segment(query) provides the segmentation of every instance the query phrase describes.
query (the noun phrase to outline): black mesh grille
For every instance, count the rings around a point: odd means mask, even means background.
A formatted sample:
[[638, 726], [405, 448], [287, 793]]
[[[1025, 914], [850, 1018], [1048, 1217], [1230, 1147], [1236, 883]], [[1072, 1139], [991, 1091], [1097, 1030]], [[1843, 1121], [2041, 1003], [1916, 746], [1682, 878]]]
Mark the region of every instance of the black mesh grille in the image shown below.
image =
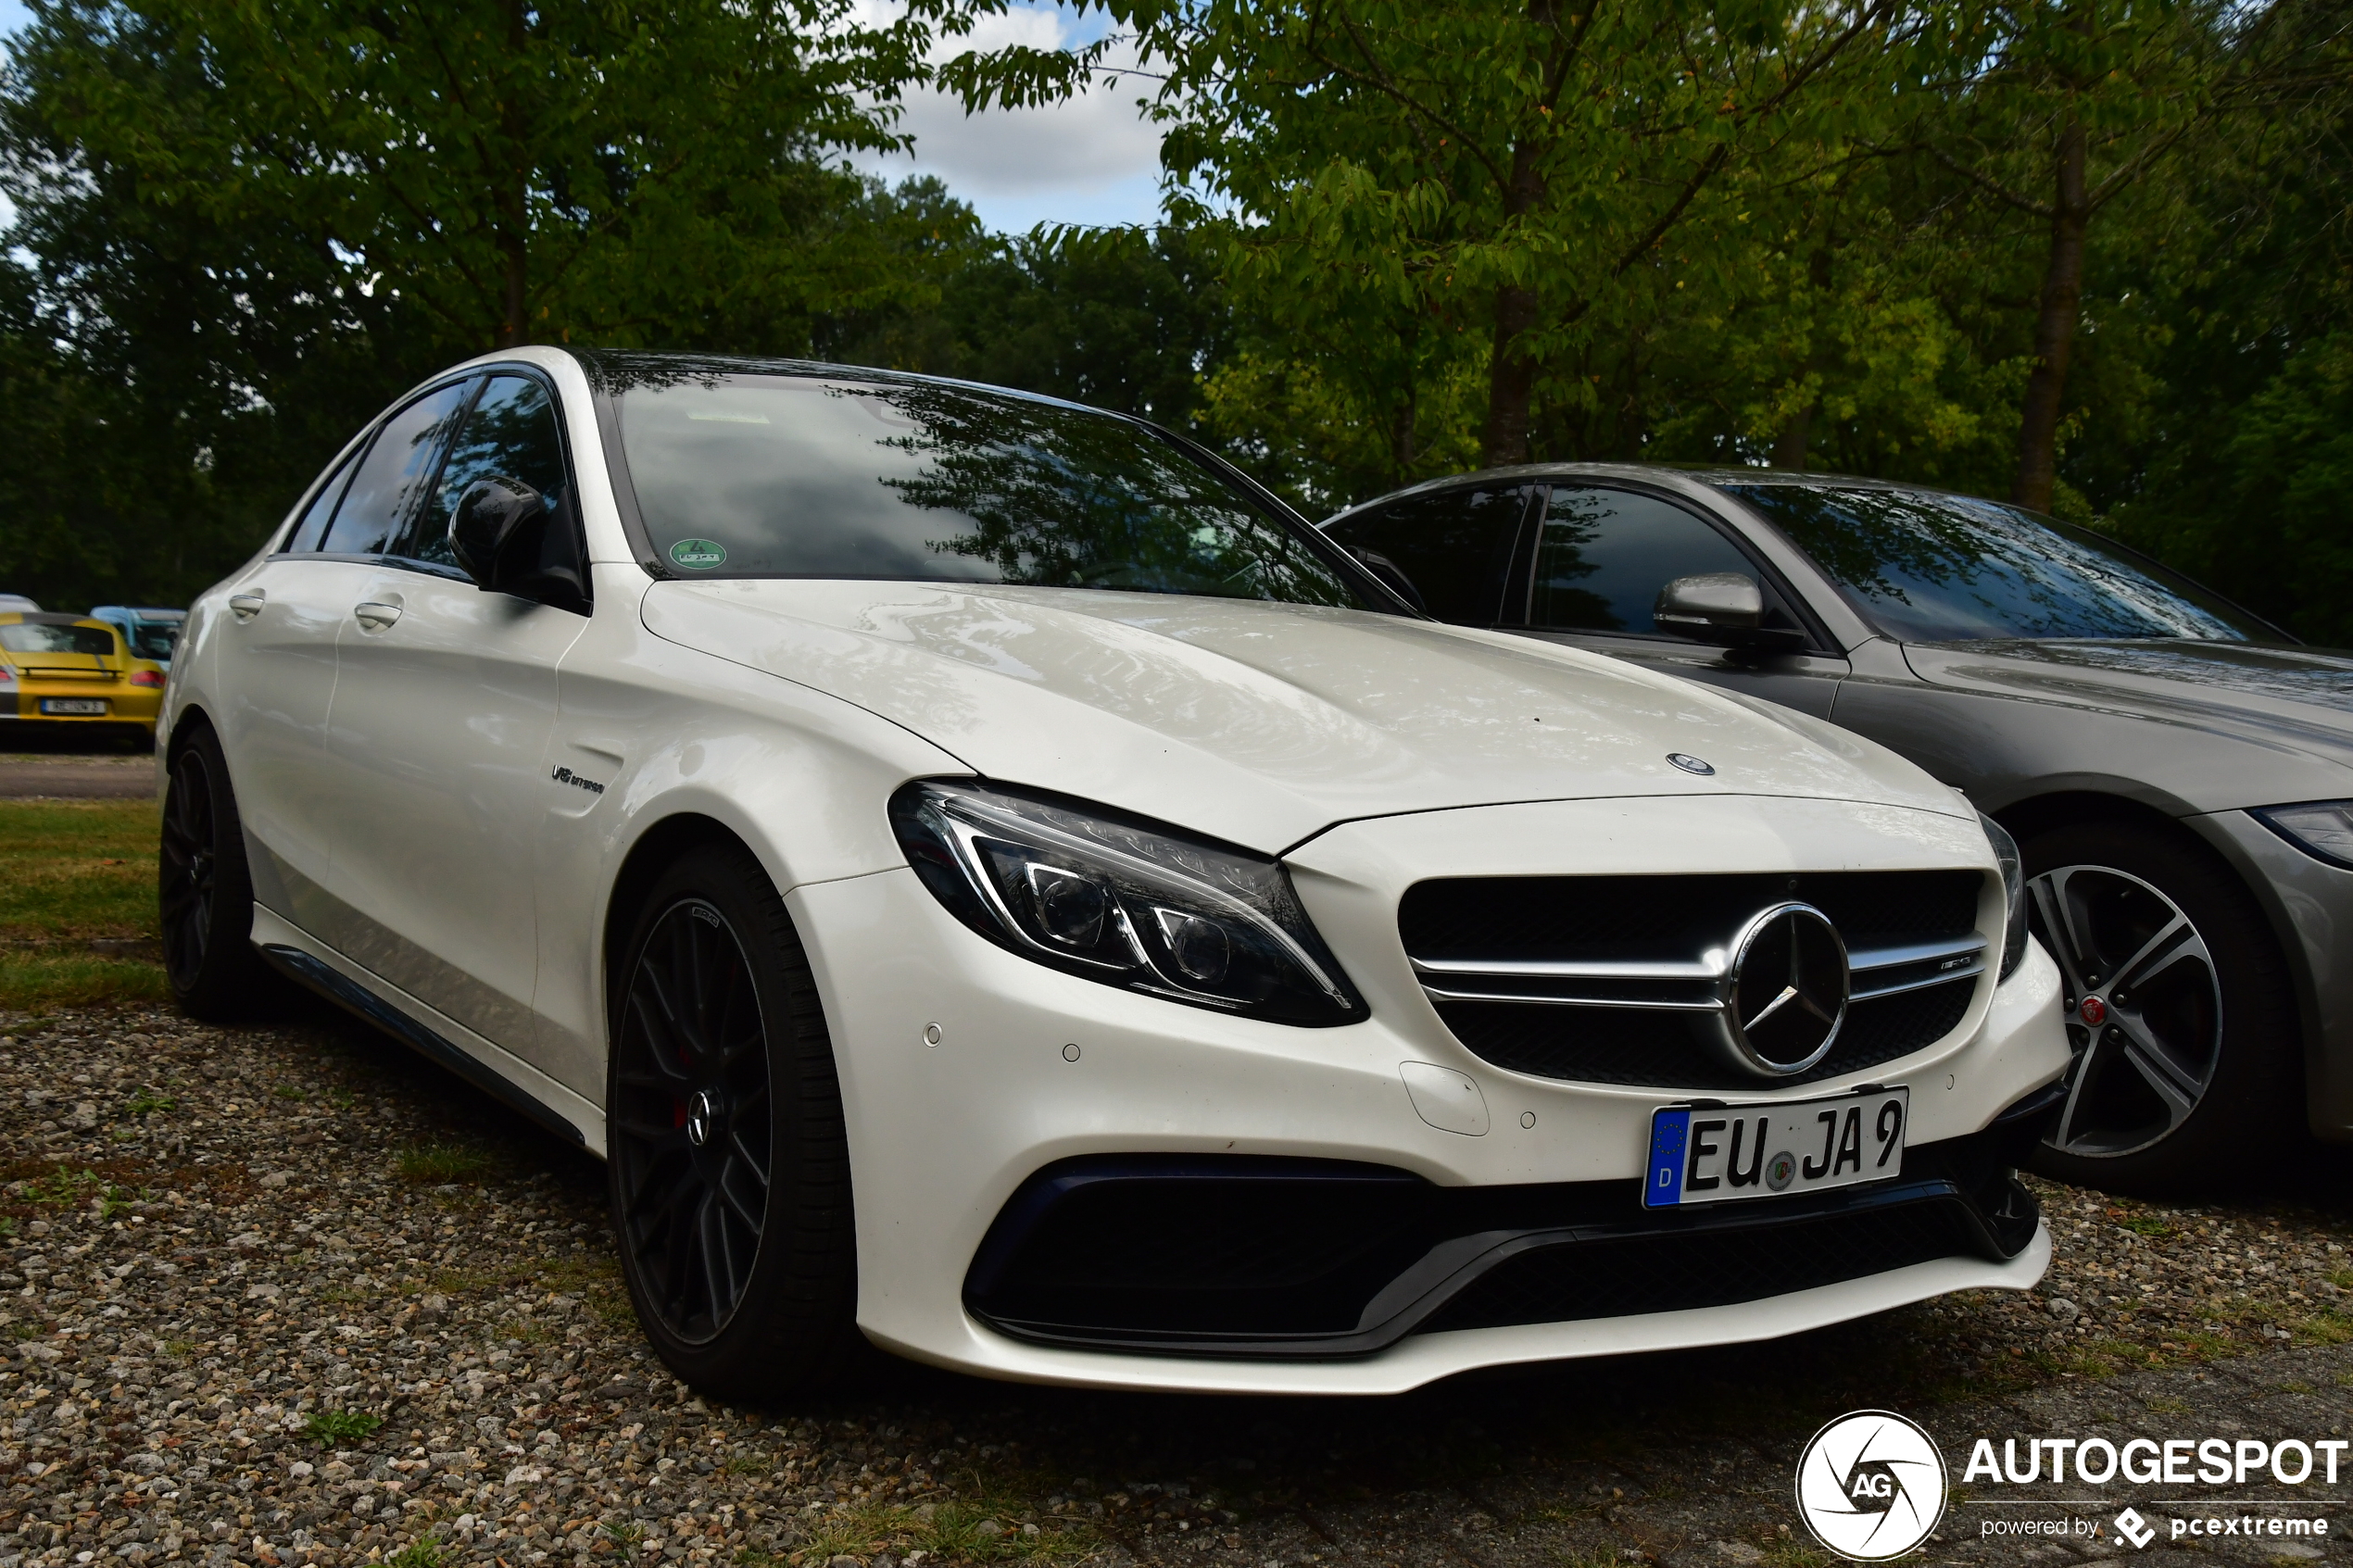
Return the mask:
[[[1423, 961], [1692, 961], [1724, 945], [1758, 909], [1790, 897], [1811, 903], [1831, 919], [1851, 952], [1973, 935], [1983, 873], [1969, 869], [1920, 872], [1635, 877], [1452, 879], [1417, 884], [1400, 904], [1400, 931], [1408, 954]], [[1725, 1060], [1702, 1017], [1665, 1010], [1499, 1002], [1437, 1003], [1445, 1025], [1474, 1053], [1502, 1068], [1562, 1080], [1688, 1090], [1754, 1090], [1758, 1080]], [[1979, 980], [1965, 978], [1853, 1005], [1830, 1053], [1815, 1069], [1775, 1082], [1801, 1085], [1874, 1067], [1927, 1047], [1959, 1026]], [[1521, 989], [1613, 994], [1606, 983], [1518, 982]], [[1455, 987], [1491, 989], [1484, 981]]]
[[[1687, 1015], [1636, 1010], [1481, 1003], [1448, 1003], [1437, 1008], [1447, 1026], [1473, 1053], [1500, 1067], [1538, 1076], [1579, 1082], [1652, 1086], [1667, 1089], [1755, 1089], [1758, 1081], [1728, 1066]], [[1965, 1017], [1977, 980], [1970, 978], [1852, 1005], [1831, 1051], [1816, 1068], [1774, 1082], [1799, 1085], [1869, 1068], [1909, 1054], [1949, 1034]]]
[[1485, 1273], [1418, 1329], [1427, 1332], [1593, 1319], [1742, 1303], [1867, 1276], [1945, 1257], [1976, 1255], [1979, 1249], [1965, 1211], [1957, 1200], [1943, 1199], [1730, 1231], [1711, 1230], [1591, 1241], [1525, 1253]]

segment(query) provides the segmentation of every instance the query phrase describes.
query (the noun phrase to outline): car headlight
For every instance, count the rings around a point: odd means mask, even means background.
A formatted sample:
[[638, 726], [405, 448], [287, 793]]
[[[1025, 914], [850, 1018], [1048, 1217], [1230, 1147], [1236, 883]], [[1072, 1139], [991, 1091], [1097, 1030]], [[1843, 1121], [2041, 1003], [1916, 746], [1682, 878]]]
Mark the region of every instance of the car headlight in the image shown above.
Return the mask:
[[2251, 814], [2281, 837], [2317, 859], [2338, 867], [2353, 869], [2353, 799], [2257, 809]]
[[1981, 812], [1978, 817], [1997, 858], [2004, 884], [2007, 922], [1998, 979], [2007, 980], [2023, 960], [2029, 932], [2022, 856], [2015, 838], [1996, 822]]
[[962, 782], [917, 781], [900, 788], [889, 803], [890, 821], [912, 866], [933, 895], [974, 931], [1020, 955], [1086, 978], [1188, 1004], [1294, 1024], [1328, 1025], [1357, 1022], [1368, 1011], [1307, 919], [1279, 863], [1238, 849], [1178, 836], [1163, 826], [1041, 795]]

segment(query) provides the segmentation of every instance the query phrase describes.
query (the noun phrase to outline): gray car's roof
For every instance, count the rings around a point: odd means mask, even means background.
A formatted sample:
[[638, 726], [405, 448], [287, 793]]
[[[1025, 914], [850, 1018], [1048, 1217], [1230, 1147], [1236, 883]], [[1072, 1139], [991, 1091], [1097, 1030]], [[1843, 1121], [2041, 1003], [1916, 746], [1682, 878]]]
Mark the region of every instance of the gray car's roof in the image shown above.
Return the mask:
[[1435, 478], [1354, 505], [1322, 520], [1325, 526], [1364, 507], [1420, 493], [1479, 483], [1535, 482], [1562, 478], [1614, 478], [1660, 483], [1681, 489], [1719, 489], [1734, 485], [1805, 485], [1841, 489], [1898, 491], [1918, 494], [1946, 494], [1940, 487], [1827, 472], [1726, 465], [1678, 465], [1616, 462], [1541, 462], [1501, 467]]

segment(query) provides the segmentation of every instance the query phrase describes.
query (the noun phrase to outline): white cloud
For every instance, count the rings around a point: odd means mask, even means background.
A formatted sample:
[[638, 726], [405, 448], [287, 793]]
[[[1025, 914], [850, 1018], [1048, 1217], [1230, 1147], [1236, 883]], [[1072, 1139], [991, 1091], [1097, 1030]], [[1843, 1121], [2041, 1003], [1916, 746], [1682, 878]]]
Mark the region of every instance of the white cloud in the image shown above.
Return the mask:
[[[1136, 101], [1151, 93], [1151, 81], [1115, 76], [1061, 104], [1035, 109], [990, 109], [968, 116], [956, 99], [927, 90], [909, 95], [900, 127], [915, 139], [913, 155], [869, 160], [867, 166], [892, 178], [918, 172], [936, 175], [974, 206], [989, 228], [1021, 232], [1039, 221], [1096, 224], [1147, 223], [1157, 218], [1160, 132], [1140, 112]], [[1017, 44], [1042, 49], [1070, 46], [1080, 40], [1069, 13], [1052, 6], [1025, 6], [983, 19], [967, 38], [944, 41], [942, 57], [968, 49], [988, 49]], [[1120, 50], [1107, 63], [1132, 68], [1133, 51]]]

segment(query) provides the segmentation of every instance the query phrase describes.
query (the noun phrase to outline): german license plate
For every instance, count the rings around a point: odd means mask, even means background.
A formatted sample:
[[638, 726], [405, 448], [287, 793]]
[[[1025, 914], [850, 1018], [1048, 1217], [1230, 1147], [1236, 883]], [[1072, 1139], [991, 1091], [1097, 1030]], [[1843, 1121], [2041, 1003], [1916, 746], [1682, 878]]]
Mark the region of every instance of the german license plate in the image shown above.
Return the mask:
[[1643, 1198], [1644, 1207], [1669, 1207], [1775, 1197], [1846, 1186], [1900, 1175], [1908, 1114], [1908, 1088], [1898, 1087], [1821, 1099], [1718, 1108], [1665, 1107], [1654, 1111]]
[[108, 703], [103, 699], [44, 698], [40, 701], [40, 711], [45, 714], [67, 715], [105, 715], [108, 710]]

